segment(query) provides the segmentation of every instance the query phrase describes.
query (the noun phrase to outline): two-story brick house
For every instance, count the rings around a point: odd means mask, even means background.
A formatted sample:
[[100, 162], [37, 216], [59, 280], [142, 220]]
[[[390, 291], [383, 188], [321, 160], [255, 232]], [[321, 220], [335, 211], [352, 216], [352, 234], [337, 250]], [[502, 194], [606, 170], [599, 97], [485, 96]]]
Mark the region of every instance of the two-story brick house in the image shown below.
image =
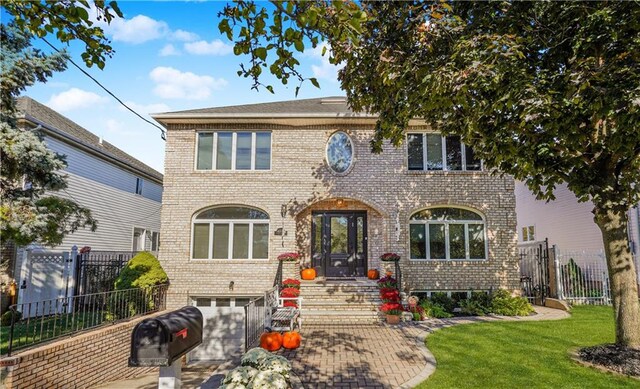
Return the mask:
[[365, 113], [351, 112], [342, 96], [270, 103], [210, 108], [158, 114], [152, 116], [168, 128], [164, 184], [160, 259], [171, 279], [170, 305], [176, 306], [190, 302], [193, 296], [238, 296], [259, 294], [273, 285], [279, 253], [293, 251], [302, 253], [304, 263], [315, 267], [320, 277], [364, 277], [368, 269], [381, 268], [379, 256], [387, 251], [401, 254], [404, 288], [414, 290], [485, 290], [491, 288], [518, 289], [514, 182], [511, 177], [491, 175], [457, 136], [444, 137], [419, 120], [412, 121], [407, 132], [407, 141], [399, 149], [386, 143], [382, 154], [371, 154], [370, 145], [376, 117]]

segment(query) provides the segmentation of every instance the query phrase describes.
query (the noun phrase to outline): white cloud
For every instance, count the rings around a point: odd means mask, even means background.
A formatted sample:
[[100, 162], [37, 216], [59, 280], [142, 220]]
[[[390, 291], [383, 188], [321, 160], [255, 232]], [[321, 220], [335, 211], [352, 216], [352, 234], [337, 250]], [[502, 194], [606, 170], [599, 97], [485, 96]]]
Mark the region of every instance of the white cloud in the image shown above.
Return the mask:
[[175, 40], [189, 42], [197, 40], [199, 37], [197, 34], [187, 31], [179, 29], [174, 31], [171, 34], [171, 38]]
[[153, 19], [144, 15], [138, 15], [130, 19], [123, 19], [121, 18], [113, 19], [109, 25], [104, 27], [106, 32], [111, 34], [114, 41], [120, 41], [128, 43], [137, 44], [152, 40], [158, 39], [168, 34], [169, 28], [166, 22]]
[[[141, 104], [136, 103], [132, 101], [126, 101], [125, 104], [137, 112], [144, 115], [145, 114], [153, 113], [166, 112], [170, 111], [172, 109], [168, 105], [163, 103]], [[125, 108], [121, 106], [119, 108], [123, 111], [130, 112]]]
[[[331, 54], [331, 51], [329, 47], [326, 43], [322, 43], [322, 44], [312, 49], [305, 50], [304, 54], [320, 62], [316, 64], [311, 65], [312, 72], [315, 78], [328, 80], [334, 82], [338, 82], [338, 70], [345, 66], [343, 64], [335, 66], [328, 61]], [[323, 48], [327, 47], [324, 57], [322, 54]]]
[[159, 55], [162, 56], [176, 56], [181, 54], [179, 50], [178, 50], [171, 44], [167, 44], [160, 50]]
[[108, 99], [95, 93], [76, 88], [72, 88], [68, 90], [52, 96], [49, 100], [46, 105], [55, 110], [60, 112], [69, 111], [76, 109], [92, 107], [106, 103]]
[[189, 72], [182, 72], [176, 69], [169, 67], [156, 67], [151, 71], [149, 75], [151, 79], [156, 85], [153, 91], [157, 96], [164, 98], [198, 100], [205, 99], [210, 96], [212, 90], [219, 90], [226, 86], [228, 82], [222, 78], [217, 79], [206, 75], [199, 75]]
[[214, 41], [209, 42], [202, 40], [194, 42], [185, 43], [184, 48], [188, 53], [198, 55], [210, 55], [221, 56], [231, 54], [233, 49], [232, 46], [225, 43], [219, 39], [212, 40]]

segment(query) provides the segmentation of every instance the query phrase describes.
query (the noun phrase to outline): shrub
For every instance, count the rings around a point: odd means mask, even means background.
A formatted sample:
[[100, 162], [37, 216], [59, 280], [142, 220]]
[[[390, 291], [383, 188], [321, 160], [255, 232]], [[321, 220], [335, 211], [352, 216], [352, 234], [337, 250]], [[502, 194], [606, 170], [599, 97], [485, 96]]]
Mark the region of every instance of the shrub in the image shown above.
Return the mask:
[[461, 309], [461, 313], [464, 315], [483, 316], [491, 312], [491, 308], [492, 298], [490, 294], [485, 292], [472, 292], [471, 297], [465, 300], [461, 300], [458, 304]]
[[535, 311], [534, 310], [530, 303], [524, 297], [513, 297], [508, 291], [500, 289], [494, 294], [491, 305], [491, 312], [498, 315], [509, 316], [526, 316]]
[[380, 305], [380, 311], [388, 315], [401, 315], [404, 311], [404, 307], [400, 304], [396, 302], [386, 302]]
[[168, 277], [155, 256], [148, 252], [144, 251], [139, 253], [132, 258], [121, 272], [115, 282], [115, 289], [120, 290], [134, 288], [143, 288], [166, 283], [168, 282]]
[[243, 388], [285, 389], [290, 387], [289, 381], [292, 368], [290, 362], [284, 357], [275, 355], [261, 348], [253, 348], [243, 355], [241, 359], [241, 367], [235, 369], [228, 373], [224, 379], [223, 384], [220, 388], [232, 388], [236, 389]]
[[439, 318], [449, 318], [453, 316], [452, 314], [448, 312], [444, 307], [428, 299], [424, 299], [419, 305], [424, 309], [424, 314], [426, 317]]
[[14, 311], [11, 310], [7, 311], [3, 314], [2, 315], [0, 319], [0, 324], [3, 326], [11, 326], [12, 320], [12, 315], [13, 317], [13, 322], [15, 323], [19, 321], [22, 317], [22, 313], [19, 311]]
[[429, 300], [435, 304], [441, 306], [446, 312], [452, 313], [456, 305], [455, 301], [444, 292], [436, 292], [431, 295]]
[[[140, 252], [130, 260], [120, 273], [114, 284], [116, 290], [123, 290], [135, 288], [149, 288], [153, 286], [163, 284], [168, 282], [168, 277], [155, 256], [148, 252]], [[113, 320], [133, 316], [140, 313], [152, 310], [156, 308], [157, 303], [153, 298], [153, 294], [144, 289], [144, 291], [132, 293], [113, 293], [108, 302], [108, 319]]]

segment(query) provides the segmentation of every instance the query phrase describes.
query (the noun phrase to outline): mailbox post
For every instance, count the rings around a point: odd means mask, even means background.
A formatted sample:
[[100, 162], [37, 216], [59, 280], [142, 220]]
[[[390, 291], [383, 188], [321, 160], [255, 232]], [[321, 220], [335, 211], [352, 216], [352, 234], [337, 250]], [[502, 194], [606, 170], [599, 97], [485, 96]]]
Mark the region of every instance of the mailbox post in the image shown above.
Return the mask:
[[158, 388], [167, 389], [181, 389], [181, 357], [202, 343], [203, 318], [201, 312], [196, 308], [189, 305], [180, 309], [152, 318], [146, 319], [137, 324], [133, 330], [131, 340], [131, 349], [129, 361], [129, 366], [136, 367], [156, 366], [160, 367]]

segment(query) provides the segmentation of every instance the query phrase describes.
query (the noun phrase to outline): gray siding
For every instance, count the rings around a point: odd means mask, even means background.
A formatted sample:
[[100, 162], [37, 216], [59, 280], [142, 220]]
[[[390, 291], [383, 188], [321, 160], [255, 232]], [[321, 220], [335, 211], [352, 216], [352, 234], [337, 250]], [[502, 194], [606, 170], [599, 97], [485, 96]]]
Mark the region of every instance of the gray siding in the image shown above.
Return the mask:
[[[52, 249], [56, 250], [69, 250], [74, 244], [79, 247], [88, 246], [95, 250], [132, 251], [134, 227], [142, 228], [150, 232], [160, 232], [160, 203], [129, 192], [111, 187], [75, 174], [68, 173], [68, 188], [61, 192], [56, 192], [57, 196], [68, 198], [91, 210], [92, 214], [98, 221], [98, 228], [94, 233], [87, 229], [81, 229], [67, 236], [61, 245]], [[145, 247], [150, 250], [150, 240], [146, 239]]]
[[[59, 140], [46, 136], [45, 141], [49, 148], [58, 153], [66, 155], [67, 167], [66, 171], [102, 184], [131, 193], [135, 193], [137, 176], [133, 173], [98, 158], [86, 152], [79, 150], [68, 144]], [[142, 196], [157, 202], [161, 202], [162, 194], [162, 186], [148, 180], [144, 178]]]

